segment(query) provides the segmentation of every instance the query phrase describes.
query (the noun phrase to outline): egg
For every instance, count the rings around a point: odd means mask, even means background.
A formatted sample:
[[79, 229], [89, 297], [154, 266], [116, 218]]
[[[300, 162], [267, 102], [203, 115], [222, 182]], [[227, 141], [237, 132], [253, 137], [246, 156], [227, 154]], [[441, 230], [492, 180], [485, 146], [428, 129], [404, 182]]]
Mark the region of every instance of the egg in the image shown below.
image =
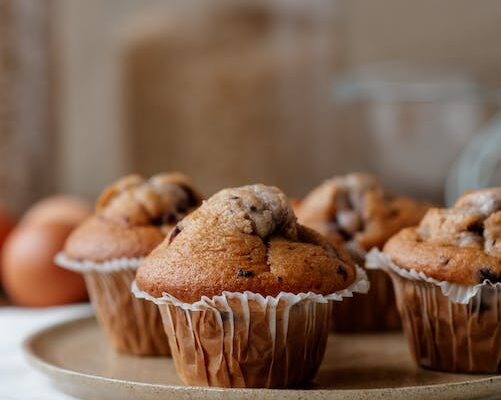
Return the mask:
[[66, 239], [76, 225], [57, 221], [50, 221], [43, 223], [38, 223], [26, 224], [20, 224], [7, 239], [2, 253], [2, 279], [5, 291], [12, 301], [17, 305], [33, 307], [40, 307], [58, 305], [86, 300], [87, 294], [83, 277], [79, 274], [57, 267], [53, 261], [55, 255], [61, 250]]
[[92, 210], [89, 204], [83, 200], [74, 196], [59, 194], [44, 199], [36, 203], [25, 213], [20, 222], [22, 225], [35, 224], [43, 224], [47, 222], [59, 221], [76, 227], [82, 221], [89, 216]]
[[[15, 222], [14, 220], [3, 206], [0, 206], [0, 251], [2, 249], [6, 239], [9, 234], [15, 226]], [[0, 284], [1, 282], [1, 272], [0, 274]], [[1, 263], [0, 265], [0, 272], [1, 270]]]
[[[84, 281], [81, 275], [58, 267], [53, 263], [54, 256], [62, 249], [66, 239], [74, 228], [90, 215], [91, 211], [89, 204], [77, 197], [66, 195], [55, 195], [42, 200], [31, 207], [25, 214], [18, 225], [7, 238], [2, 253], [2, 267], [0, 274], [5, 291], [14, 303], [24, 306], [39, 307], [63, 304], [85, 300], [87, 296]], [[0, 239], [1, 237], [2, 214], [0, 211]]]

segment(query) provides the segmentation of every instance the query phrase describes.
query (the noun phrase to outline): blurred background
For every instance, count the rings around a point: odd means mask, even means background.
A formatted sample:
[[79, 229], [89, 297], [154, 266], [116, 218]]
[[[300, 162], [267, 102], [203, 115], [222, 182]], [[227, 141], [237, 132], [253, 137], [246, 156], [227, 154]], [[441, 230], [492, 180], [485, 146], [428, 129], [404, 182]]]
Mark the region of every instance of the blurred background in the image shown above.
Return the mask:
[[[371, 171], [391, 190], [440, 204], [452, 202], [464, 190], [501, 184], [501, 50], [501, 0], [438, 0], [0, 0], [0, 250], [0, 305], [25, 307], [0, 307], [0, 384], [0, 389], [22, 381], [28, 392], [40, 394], [19, 349], [22, 337], [32, 329], [60, 317], [75, 317], [75, 309], [33, 311], [29, 309], [85, 301], [87, 295], [82, 276], [56, 267], [53, 260], [73, 228], [91, 213], [91, 206], [103, 188], [121, 176], [134, 172], [150, 175], [162, 171], [179, 171], [189, 175], [205, 197], [224, 187], [259, 182], [277, 185], [293, 198], [300, 198], [326, 178], [353, 171]], [[7, 398], [27, 398], [15, 387]], [[43, 398], [61, 398], [52, 393]]]
[[[298, 197], [329, 176], [354, 170], [371, 170], [394, 190], [439, 202], [443, 200], [445, 180], [463, 148], [485, 126], [497, 109], [496, 90], [501, 83], [501, 55], [499, 49], [501, 2], [484, 0], [481, 7], [467, 0], [422, 1], [400, 0], [212, 0], [208, 1], [112, 0], [0, 0], [0, 194], [10, 211], [17, 216], [35, 200], [54, 192], [72, 193], [91, 200], [111, 181], [132, 171], [148, 174], [164, 170], [185, 171], [208, 196], [221, 187], [260, 181], [282, 187], [289, 195]], [[452, 187], [474, 184], [455, 182], [476, 177], [453, 177]]]

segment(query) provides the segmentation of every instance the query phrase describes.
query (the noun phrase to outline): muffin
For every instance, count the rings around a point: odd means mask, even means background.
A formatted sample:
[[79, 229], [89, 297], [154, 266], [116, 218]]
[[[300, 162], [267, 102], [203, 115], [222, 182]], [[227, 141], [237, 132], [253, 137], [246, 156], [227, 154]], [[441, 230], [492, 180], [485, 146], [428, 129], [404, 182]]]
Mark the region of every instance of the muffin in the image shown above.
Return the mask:
[[130, 175], [116, 182], [104, 191], [97, 202], [94, 214], [75, 230], [69, 237], [65, 243], [63, 252], [57, 256], [56, 261], [61, 267], [82, 272], [85, 278], [88, 291], [99, 321], [103, 328], [109, 341], [116, 351], [137, 355], [168, 355], [169, 350], [160, 315], [157, 308], [150, 303], [136, 298], [131, 294], [130, 289], [138, 266], [142, 258], [149, 254], [170, 232], [176, 223], [201, 203], [201, 197], [193, 188], [190, 182], [184, 175], [176, 174], [158, 174], [147, 180], [138, 175]]
[[[364, 265], [366, 252], [374, 247], [381, 248], [389, 237], [403, 228], [417, 224], [429, 206], [405, 197], [397, 197], [390, 194], [374, 176], [362, 173], [353, 173], [343, 176], [335, 177], [326, 181], [307, 195], [297, 208], [298, 221], [324, 235], [334, 244], [344, 242], [359, 265]], [[342, 332], [381, 331], [400, 328], [400, 320], [396, 306], [391, 280], [381, 271], [369, 271], [368, 276], [371, 283], [371, 291], [365, 296], [358, 296], [334, 305], [334, 330]]]
[[412, 352], [417, 363], [424, 367], [444, 371], [478, 373], [501, 373], [501, 187], [467, 193], [461, 197], [452, 208], [446, 209], [431, 208], [418, 226], [402, 230], [387, 242], [382, 253], [374, 252], [368, 256], [368, 266], [382, 268], [390, 274], [395, 288], [397, 303]]
[[305, 384], [314, 377], [324, 354], [332, 305], [331, 301], [340, 300], [354, 292], [367, 292], [368, 284], [363, 270], [357, 268], [346, 250], [341, 246], [334, 246], [316, 232], [298, 224], [287, 198], [279, 189], [258, 184], [254, 185], [222, 190], [204, 203], [201, 207], [182, 220], [172, 232], [141, 264], [136, 277], [137, 287], [136, 294], [159, 304], [177, 371], [186, 384], [201, 386], [281, 388]]

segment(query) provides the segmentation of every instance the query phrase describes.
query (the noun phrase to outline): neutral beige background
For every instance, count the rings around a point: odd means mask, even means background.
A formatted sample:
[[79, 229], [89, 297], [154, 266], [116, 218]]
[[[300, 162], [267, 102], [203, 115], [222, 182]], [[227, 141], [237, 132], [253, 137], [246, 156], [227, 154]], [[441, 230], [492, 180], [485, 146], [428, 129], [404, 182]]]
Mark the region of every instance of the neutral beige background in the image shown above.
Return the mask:
[[28, 0], [0, 0], [0, 205], [8, 208], [13, 213], [19, 213], [35, 200], [56, 189], [54, 174], [56, 167], [55, 157], [57, 152], [55, 147], [56, 137], [54, 130], [54, 115], [56, 104], [54, 96], [52, 76], [55, 66], [51, 57], [49, 24], [51, 16], [49, 2], [35, 2]]
[[[191, 67], [198, 78], [190, 81], [186, 96], [168, 90], [185, 73], [189, 52], [177, 63], [167, 57], [169, 40], [188, 28], [180, 25], [174, 33], [161, 29], [163, 17], [173, 13], [169, 8], [177, 2], [117, 0], [99, 1], [55, 0], [56, 17], [53, 24], [60, 63], [60, 93], [59, 133], [62, 157], [58, 180], [60, 189], [92, 197], [112, 179], [132, 170], [148, 173], [162, 169], [181, 169], [190, 173], [207, 194], [222, 186], [259, 180], [280, 185], [296, 197], [330, 174], [365, 168], [365, 161], [356, 148], [365, 144], [363, 137], [348, 136], [344, 111], [328, 110], [326, 104], [327, 70], [319, 70], [310, 45], [306, 41], [300, 49], [307, 55], [305, 63], [296, 69], [283, 66], [283, 59], [272, 61], [261, 58], [261, 82], [271, 79], [280, 67], [290, 72], [281, 82], [295, 82], [279, 93], [288, 101], [286, 106], [273, 96], [266, 83], [250, 85], [242, 91], [247, 98], [244, 115], [258, 112], [256, 126], [248, 129], [238, 118], [228, 119], [226, 128], [219, 131], [206, 123], [218, 122], [227, 115], [214, 105], [209, 94], [217, 85], [205, 84], [201, 73], [227, 67], [232, 61], [225, 58], [226, 66]], [[397, 0], [351, 0], [330, 2], [336, 6], [331, 25], [321, 27], [319, 35], [332, 34], [332, 49], [323, 44], [319, 52], [335, 55], [332, 78], [351, 67], [373, 62], [393, 60], [460, 70], [490, 84], [501, 82], [501, 54], [499, 50], [501, 3], [493, 0], [474, 2], [466, 0], [423, 1]], [[206, 99], [195, 98], [201, 113], [199, 120], [174, 121], [163, 107], [169, 101], [178, 101], [172, 110], [178, 115], [189, 103], [189, 96], [202, 93], [206, 87]], [[247, 80], [245, 74], [237, 65], [230, 79], [233, 90]], [[290, 119], [265, 115], [270, 106], [289, 113]], [[239, 102], [239, 97], [223, 95], [219, 99], [223, 108]], [[289, 2], [307, 4], [321, 16], [322, 1]], [[429, 185], [431, 197], [440, 198], [440, 190], [433, 181]], [[254, 108], [249, 106], [253, 98], [265, 99]], [[209, 63], [210, 55], [206, 54], [198, 61]], [[170, 61], [173, 69], [168, 75], [164, 69]], [[156, 72], [147, 68], [157, 64]], [[245, 53], [245, 44], [238, 49]], [[436, 171], [442, 177], [446, 171]]]

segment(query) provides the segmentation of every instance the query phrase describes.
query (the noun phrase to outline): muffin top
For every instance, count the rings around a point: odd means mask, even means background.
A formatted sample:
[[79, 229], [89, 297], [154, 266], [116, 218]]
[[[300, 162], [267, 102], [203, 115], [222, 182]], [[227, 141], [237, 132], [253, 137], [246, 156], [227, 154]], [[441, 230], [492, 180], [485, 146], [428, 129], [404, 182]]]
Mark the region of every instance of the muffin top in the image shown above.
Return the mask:
[[136, 276], [138, 288], [158, 298], [165, 292], [185, 302], [195, 303], [203, 296], [212, 297], [225, 291], [234, 292], [249, 291], [263, 295], [277, 296], [280, 292], [329, 294], [347, 287], [357, 279], [355, 266], [348, 253], [341, 246], [335, 248], [319, 234], [297, 223], [288, 199], [278, 188], [258, 184], [222, 190], [208, 200], [199, 208], [180, 222], [165, 241], [143, 260]]
[[138, 175], [129, 175], [119, 180], [104, 190], [97, 202], [94, 214], [75, 230], [66, 241], [64, 251], [67, 257], [76, 260], [88, 260], [98, 262], [124, 257], [129, 258], [145, 256], [162, 241], [179, 220], [201, 204], [201, 197], [193, 188], [188, 178], [178, 173], [162, 173], [146, 179]]
[[492, 283], [501, 282], [501, 187], [470, 192], [460, 197], [452, 208], [445, 209], [433, 208], [428, 211], [419, 226], [405, 229], [390, 239], [384, 247], [384, 251], [398, 266], [408, 269], [414, 269], [438, 280], [467, 285], [474, 285], [489, 279]]
[[417, 224], [425, 213], [429, 206], [406, 197], [396, 197], [387, 192], [382, 185], [374, 176], [363, 173], [354, 173], [343, 176], [335, 177], [326, 181], [307, 195], [296, 210], [299, 222], [316, 230], [332, 240], [341, 240], [356, 244], [362, 249], [366, 251], [375, 246], [382, 247], [386, 240], [402, 228]]

